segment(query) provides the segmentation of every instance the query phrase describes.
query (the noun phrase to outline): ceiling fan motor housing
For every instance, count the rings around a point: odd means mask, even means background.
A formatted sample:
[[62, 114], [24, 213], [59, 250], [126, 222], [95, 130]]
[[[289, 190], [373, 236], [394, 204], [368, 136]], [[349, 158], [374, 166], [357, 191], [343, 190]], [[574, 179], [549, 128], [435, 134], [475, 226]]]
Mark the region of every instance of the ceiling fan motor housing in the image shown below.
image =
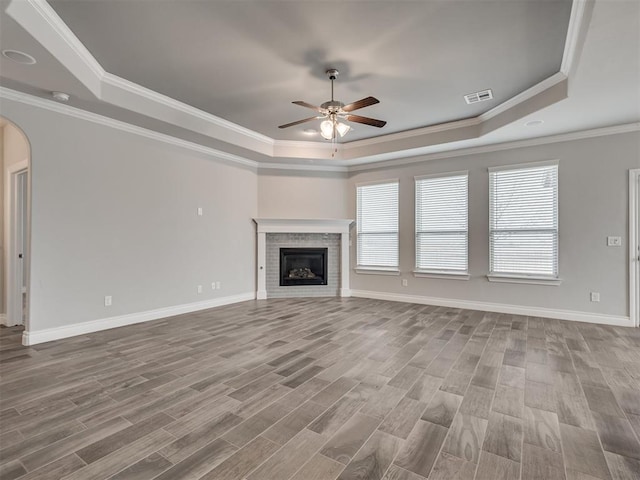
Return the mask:
[[339, 71], [336, 69], [328, 69], [327, 71], [326, 69], [326, 74], [330, 80], [335, 80], [339, 74]]
[[339, 101], [331, 100], [332, 101], [328, 101], [321, 104], [321, 108], [327, 110], [331, 113], [335, 113], [342, 109], [343, 106], [344, 108], [344, 103], [343, 103]]

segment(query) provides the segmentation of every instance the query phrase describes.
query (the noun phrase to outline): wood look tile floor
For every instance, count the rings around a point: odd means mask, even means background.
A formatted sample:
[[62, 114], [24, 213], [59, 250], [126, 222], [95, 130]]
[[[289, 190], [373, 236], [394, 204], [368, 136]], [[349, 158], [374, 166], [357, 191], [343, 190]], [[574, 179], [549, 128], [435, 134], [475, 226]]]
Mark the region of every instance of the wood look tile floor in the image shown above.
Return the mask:
[[21, 328], [0, 328], [0, 477], [4, 479], [54, 479], [379, 480], [511, 480], [621, 480], [640, 479], [640, 330], [438, 307], [358, 299], [282, 299], [243, 303], [29, 347], [20, 346]]

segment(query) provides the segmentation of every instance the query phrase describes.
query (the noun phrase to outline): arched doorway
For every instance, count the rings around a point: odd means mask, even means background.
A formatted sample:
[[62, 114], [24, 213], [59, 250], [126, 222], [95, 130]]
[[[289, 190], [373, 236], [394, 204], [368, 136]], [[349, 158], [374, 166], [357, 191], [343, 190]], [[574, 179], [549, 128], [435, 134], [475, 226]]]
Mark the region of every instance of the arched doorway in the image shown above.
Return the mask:
[[29, 317], [28, 313], [29, 297], [28, 287], [29, 267], [30, 223], [30, 147], [26, 136], [20, 128], [6, 118], [0, 117], [0, 160], [2, 181], [0, 183], [2, 207], [0, 211], [2, 218], [2, 246], [0, 288], [1, 305], [0, 322], [6, 326], [23, 326], [28, 329]]

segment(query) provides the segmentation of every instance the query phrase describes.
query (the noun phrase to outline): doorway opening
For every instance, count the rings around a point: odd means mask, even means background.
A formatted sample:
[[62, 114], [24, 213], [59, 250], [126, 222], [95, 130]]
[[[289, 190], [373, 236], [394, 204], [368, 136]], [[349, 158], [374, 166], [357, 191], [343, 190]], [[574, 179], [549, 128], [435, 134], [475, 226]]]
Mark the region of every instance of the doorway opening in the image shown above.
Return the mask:
[[3, 180], [0, 184], [4, 191], [0, 197], [3, 203], [2, 214], [2, 268], [3, 272], [1, 293], [3, 312], [0, 317], [4, 326], [15, 326], [22, 325], [28, 329], [29, 283], [30, 214], [30, 180], [29, 176], [30, 150], [26, 137], [20, 128], [7, 120], [0, 118], [2, 174]]

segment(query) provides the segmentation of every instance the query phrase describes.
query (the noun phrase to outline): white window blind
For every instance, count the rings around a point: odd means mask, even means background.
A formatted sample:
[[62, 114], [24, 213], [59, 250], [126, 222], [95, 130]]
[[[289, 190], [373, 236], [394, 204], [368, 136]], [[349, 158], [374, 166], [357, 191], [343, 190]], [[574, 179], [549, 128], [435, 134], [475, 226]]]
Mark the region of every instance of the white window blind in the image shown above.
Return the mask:
[[454, 174], [447, 176], [417, 178], [415, 185], [416, 203], [415, 207], [416, 251], [416, 269], [421, 270], [462, 273], [468, 271], [468, 173]]
[[371, 267], [398, 267], [398, 181], [357, 186], [357, 260], [358, 266]]
[[558, 278], [558, 164], [511, 169], [498, 169], [490, 171], [490, 274], [500, 274]]

